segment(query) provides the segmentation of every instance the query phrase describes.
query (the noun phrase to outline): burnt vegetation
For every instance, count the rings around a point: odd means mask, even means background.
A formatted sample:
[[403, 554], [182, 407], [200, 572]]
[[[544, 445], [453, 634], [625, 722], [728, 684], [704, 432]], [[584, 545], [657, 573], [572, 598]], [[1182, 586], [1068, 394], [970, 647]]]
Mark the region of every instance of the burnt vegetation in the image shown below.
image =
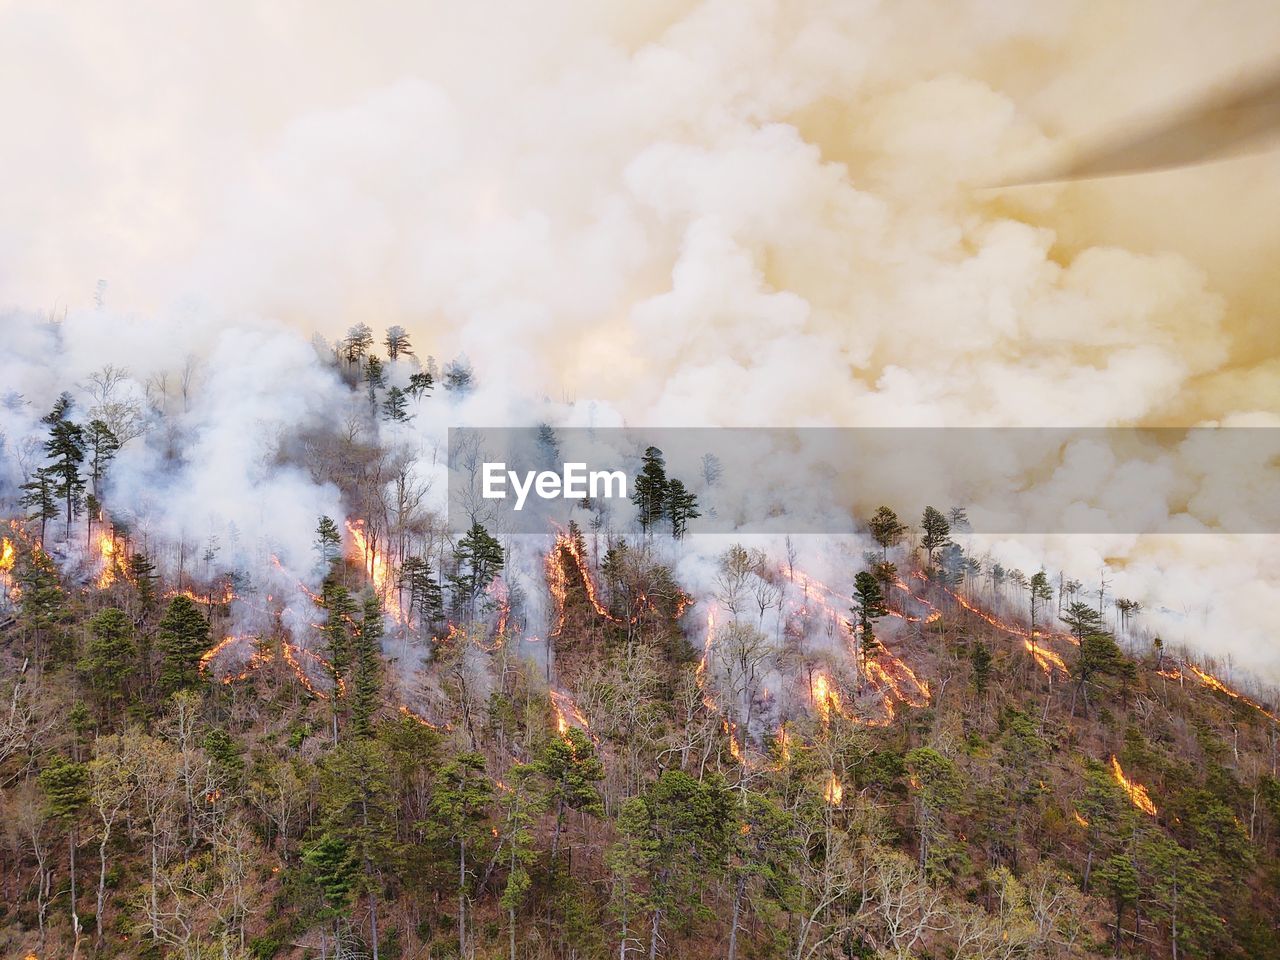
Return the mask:
[[[1228, 667], [1197, 661], [1144, 630], [1140, 605], [1064, 575], [1016, 571], [966, 551], [963, 512], [928, 509], [914, 527], [886, 506], [868, 519], [869, 553], [817, 578], [791, 546], [778, 554], [719, 541], [709, 581], [682, 584], [674, 560], [696, 546], [697, 496], [665, 476], [659, 451], [647, 450], [638, 525], [622, 530], [589, 503], [531, 553], [477, 523], [459, 536], [425, 506], [428, 493], [394, 434], [440, 391], [464, 396], [478, 376], [463, 357], [439, 372], [393, 327], [376, 357], [372, 330], [356, 326], [331, 356], [354, 401], [345, 424], [303, 426], [279, 443], [278, 459], [340, 489], [347, 517], [317, 517], [313, 576], [223, 562], [223, 545], [157, 542], [136, 519], [111, 513], [110, 459], [146, 430], [113, 441], [111, 423], [61, 399], [45, 419], [48, 447], [10, 508], [0, 544], [0, 798], [4, 827], [0, 950], [5, 956], [241, 958], [856, 958], [1280, 957], [1280, 724], [1273, 696], [1227, 683]], [[116, 412], [120, 426], [140, 423], [183, 455], [159, 408]]]

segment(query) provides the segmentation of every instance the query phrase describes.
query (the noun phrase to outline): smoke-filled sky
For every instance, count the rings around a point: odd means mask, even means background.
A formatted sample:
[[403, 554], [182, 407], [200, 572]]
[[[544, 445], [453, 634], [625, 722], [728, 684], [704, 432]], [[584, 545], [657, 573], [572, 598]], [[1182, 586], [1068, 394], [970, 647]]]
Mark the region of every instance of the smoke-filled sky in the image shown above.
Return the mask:
[[[1280, 153], [1266, 150], [1185, 169], [1065, 185], [1008, 187], [1126, 131], [1274, 69], [1280, 59], [1280, 7], [1266, 0], [1004, 3], [713, 0], [706, 2], [247, 3], [129, 2], [54, 5], [18, 0], [0, 6], [0, 113], [7, 131], [0, 202], [0, 305], [5, 344], [23, 343], [0, 362], [5, 378], [39, 404], [106, 361], [127, 365], [138, 379], [201, 359], [201, 440], [233, 477], [206, 480], [209, 497], [225, 502], [261, 485], [260, 452], [242, 425], [272, 426], [339, 410], [336, 387], [308, 351], [312, 332], [336, 339], [354, 322], [408, 327], [421, 354], [469, 355], [484, 386], [465, 415], [472, 423], [520, 423], [531, 398], [577, 405], [570, 419], [668, 426], [1276, 424], [1280, 410], [1280, 285]], [[1109, 559], [1121, 593], [1179, 609], [1166, 622], [1183, 639], [1280, 678], [1280, 572], [1272, 537], [1005, 544], [1025, 567], [1067, 563], [1082, 578]], [[277, 476], [279, 507], [222, 505], [230, 516], [270, 518], [286, 541], [336, 494]], [[68, 354], [51, 358], [29, 328], [29, 313], [67, 315]]]

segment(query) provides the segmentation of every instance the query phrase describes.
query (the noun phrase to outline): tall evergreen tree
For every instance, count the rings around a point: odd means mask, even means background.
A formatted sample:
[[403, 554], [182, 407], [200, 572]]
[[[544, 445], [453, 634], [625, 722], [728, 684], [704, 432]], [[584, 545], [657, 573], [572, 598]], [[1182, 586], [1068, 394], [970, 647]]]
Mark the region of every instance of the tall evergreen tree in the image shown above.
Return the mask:
[[475, 601], [501, 571], [505, 558], [502, 546], [481, 524], [475, 522], [467, 533], [459, 541], [454, 550], [455, 573], [449, 578], [457, 601], [465, 610], [468, 616], [473, 616]]
[[417, 371], [410, 375], [408, 384], [407, 393], [416, 400], [421, 400], [423, 396], [430, 392], [434, 386], [434, 379], [430, 371]]
[[22, 494], [19, 502], [21, 506], [28, 508], [28, 518], [40, 520], [40, 541], [42, 545], [46, 540], [47, 521], [56, 519], [59, 514], [59, 506], [57, 494], [57, 480], [50, 468], [42, 467], [37, 469], [30, 480], [21, 485]]
[[56, 754], [39, 774], [38, 782], [45, 795], [49, 814], [67, 828], [70, 884], [69, 902], [74, 940], [79, 942], [81, 927], [77, 909], [76, 853], [79, 845], [79, 818], [89, 803], [89, 769], [85, 765]]
[[470, 878], [479, 859], [479, 849], [488, 835], [485, 825], [493, 786], [484, 771], [484, 758], [480, 753], [468, 752], [460, 754], [441, 768], [431, 802], [430, 831], [438, 841], [453, 851], [457, 867], [458, 929], [459, 957], [469, 956], [467, 934], [467, 908]]
[[332, 690], [330, 700], [333, 743], [337, 744], [339, 737], [339, 721], [343, 700], [343, 695], [352, 663], [352, 642], [351, 638], [356, 605], [347, 589], [330, 577], [322, 586], [322, 605], [327, 613], [327, 618], [323, 629], [328, 667], [331, 676]]
[[44, 446], [50, 462], [48, 468], [54, 483], [54, 493], [64, 503], [68, 537], [75, 512], [81, 504], [86, 482], [79, 472], [86, 454], [84, 430], [66, 417], [71, 405], [69, 395], [64, 393], [45, 420], [50, 426], [50, 435]]
[[387, 391], [382, 403], [382, 411], [383, 419], [392, 422], [406, 423], [409, 419], [407, 395], [403, 389], [397, 386], [392, 386]]
[[685, 534], [688, 522], [701, 516], [697, 508], [697, 497], [692, 492], [687, 490], [680, 480], [672, 478], [668, 483], [667, 498], [667, 513], [672, 525], [672, 534], [677, 539], [682, 539]]
[[409, 356], [413, 354], [409, 336], [403, 327], [398, 325], [393, 325], [386, 330], [384, 344], [387, 350], [388, 359], [394, 363], [402, 354]]
[[926, 506], [922, 516], [921, 524], [922, 534], [921, 545], [925, 548], [928, 560], [928, 566], [932, 569], [935, 552], [949, 542], [949, 538], [951, 527], [947, 519], [942, 513], [932, 506]]
[[851, 610], [860, 629], [860, 638], [861, 650], [864, 660], [873, 657], [877, 651], [879, 644], [874, 632], [875, 621], [888, 614], [888, 607], [880, 583], [873, 573], [862, 571], [856, 574], [853, 598], [854, 604]]
[[581, 730], [571, 727], [561, 736], [550, 739], [536, 767], [549, 781], [548, 798], [555, 810], [555, 825], [552, 838], [551, 857], [554, 862], [558, 852], [560, 835], [566, 810], [574, 810], [600, 817], [604, 812], [603, 802], [596, 784], [604, 779], [605, 771], [591, 741]]
[[355, 637], [354, 650], [352, 711], [352, 728], [357, 737], [369, 737], [372, 733], [372, 717], [378, 708], [382, 684], [381, 642], [384, 631], [382, 608], [377, 596], [371, 593], [365, 599], [363, 607], [363, 617]]
[[327, 568], [336, 560], [340, 552], [342, 538], [338, 527], [334, 520], [326, 515], [322, 515], [318, 520], [314, 545], [314, 549], [319, 553], [321, 565]]
[[89, 457], [89, 475], [94, 496], [100, 500], [102, 482], [108, 466], [115, 457], [121, 446], [117, 438], [108, 425], [102, 419], [94, 419], [89, 422], [84, 435]]
[[209, 624], [193, 600], [180, 593], [172, 599], [158, 626], [158, 644], [161, 654], [160, 687], [166, 694], [201, 685], [200, 657], [209, 649]]
[[900, 521], [896, 513], [887, 506], [880, 506], [869, 522], [869, 527], [873, 538], [882, 549], [882, 560], [887, 561], [887, 553], [889, 549], [899, 544], [907, 531], [906, 526]]
[[654, 446], [648, 446], [643, 454], [641, 469], [634, 482], [632, 500], [637, 509], [639, 521], [643, 530], [647, 531], [666, 515], [668, 502], [668, 483], [662, 451]]
[[378, 921], [382, 877], [396, 866], [400, 853], [396, 830], [397, 798], [393, 789], [390, 760], [386, 746], [375, 738], [352, 740], [337, 747], [325, 759], [321, 768], [321, 824], [325, 833], [345, 845], [351, 862], [359, 868], [351, 889], [362, 893], [369, 899], [372, 957], [377, 960], [380, 948]]
[[89, 621], [91, 638], [79, 668], [105, 708], [124, 696], [125, 684], [136, 662], [137, 652], [133, 625], [122, 609], [108, 606]]

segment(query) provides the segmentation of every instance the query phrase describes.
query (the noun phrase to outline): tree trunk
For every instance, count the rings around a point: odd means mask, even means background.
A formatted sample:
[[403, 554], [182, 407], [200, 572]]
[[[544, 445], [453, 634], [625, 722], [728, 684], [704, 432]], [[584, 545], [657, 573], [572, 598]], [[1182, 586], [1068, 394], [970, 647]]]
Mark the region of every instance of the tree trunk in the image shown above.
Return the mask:
[[551, 858], [552, 864], [557, 860], [559, 841], [563, 821], [564, 803], [563, 795], [557, 802], [557, 807], [555, 825], [553, 832], [551, 851]]
[[465, 909], [465, 895], [466, 855], [465, 841], [461, 841], [460, 846], [460, 859], [458, 905], [458, 921], [459, 955], [460, 960], [466, 960], [466, 932]]
[[652, 915], [649, 952], [648, 956], [650, 960], [656, 960], [659, 935], [659, 930], [661, 913], [661, 909], [655, 909]]
[[739, 927], [740, 909], [746, 886], [747, 877], [744, 872], [737, 880], [732, 908], [731, 927], [728, 948], [728, 960], [736, 960], [737, 952], [737, 935]]
[[516, 960], [516, 929], [515, 925], [516, 919], [514, 906], [508, 908], [509, 926], [509, 954], [510, 960]]
[[95, 948], [101, 950], [104, 938], [103, 929], [103, 915], [105, 903], [105, 884], [107, 868], [106, 848], [109, 837], [109, 832], [105, 831], [99, 846], [100, 871], [96, 903], [96, 912], [95, 923], [96, 927]]
[[76, 867], [75, 854], [78, 836], [78, 832], [73, 824], [69, 836], [69, 862], [70, 884], [70, 908], [72, 920], [73, 934], [78, 940], [81, 928], [77, 910], [76, 875]]

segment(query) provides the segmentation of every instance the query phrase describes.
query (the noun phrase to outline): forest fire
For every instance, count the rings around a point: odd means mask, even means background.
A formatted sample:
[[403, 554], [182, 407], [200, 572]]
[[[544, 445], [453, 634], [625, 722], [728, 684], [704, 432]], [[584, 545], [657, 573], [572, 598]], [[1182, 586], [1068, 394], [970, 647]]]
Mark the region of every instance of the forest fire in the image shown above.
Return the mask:
[[1113, 776], [1116, 782], [1122, 789], [1136, 808], [1151, 816], [1156, 816], [1157, 809], [1144, 786], [1130, 780], [1124, 773], [1117, 758], [1113, 754], [1110, 763]]
[[378, 552], [372, 540], [367, 534], [364, 522], [360, 520], [346, 520], [346, 526], [362, 567], [372, 583], [377, 594], [382, 601], [386, 611], [396, 622], [403, 622], [403, 617], [390, 568], [384, 555]]
[[1280, 722], [1280, 716], [1273, 713], [1257, 702], [1226, 685], [1223, 681], [1188, 662], [1184, 662], [1185, 668], [1191, 672], [1194, 677], [1207, 687], [1250, 706], [1262, 713], [1273, 721]]
[[96, 582], [97, 589], [105, 589], [115, 582], [116, 576], [116, 547], [113, 536], [109, 533], [103, 533], [97, 539], [98, 553], [102, 563], [102, 568]]
[[832, 770], [825, 785], [823, 794], [825, 802], [829, 805], [834, 807], [838, 806], [842, 803], [844, 790], [842, 783]]
[[548, 694], [551, 705], [556, 717], [557, 731], [562, 738], [566, 736], [571, 726], [582, 730], [590, 735], [590, 726], [587, 720], [579, 710], [572, 698], [568, 694], [555, 690], [549, 690]]
[[16, 552], [12, 540], [6, 537], [0, 540], [0, 584], [6, 597], [13, 595], [17, 597], [13, 587], [12, 574], [16, 559]]
[[1023, 642], [1026, 649], [1033, 657], [1045, 674], [1052, 677], [1055, 670], [1060, 671], [1064, 676], [1069, 674], [1069, 669], [1062, 657], [1041, 644], [1037, 644], [1033, 638], [1026, 638]]
[[[579, 542], [567, 533], [558, 533], [552, 555], [569, 556], [582, 582], [588, 600], [597, 615], [612, 622], [619, 622], [609, 612], [599, 599], [586, 559], [582, 554]], [[561, 580], [565, 575], [561, 570]]]
[[1084, 817], [1077, 811], [1073, 810], [1073, 818], [1077, 824], [1084, 828], [1088, 828], [1090, 825], [1090, 821]]
[[829, 724], [833, 716], [845, 714], [839, 692], [835, 690], [826, 674], [818, 671], [813, 676], [811, 683], [811, 693], [814, 704], [824, 724]]
[[[404, 717], [413, 721], [420, 725], [433, 730], [438, 730], [442, 729], [440, 726], [428, 720], [405, 704], [400, 704], [397, 711]], [[448, 729], [447, 724], [443, 729]]]
[[[225, 638], [200, 657], [199, 666], [202, 673], [212, 673], [214, 662], [229, 652], [235, 652], [248, 643], [253, 650], [238, 672], [225, 674], [219, 679], [223, 686], [246, 680], [260, 668], [275, 661], [275, 652], [273, 648], [261, 643], [258, 638], [245, 635], [235, 635]], [[322, 656], [287, 640], [281, 640], [279, 644], [280, 658], [290, 669], [300, 684], [310, 693], [320, 699], [326, 699], [329, 694], [316, 685], [303, 664], [304, 659], [319, 667], [326, 676], [333, 677], [332, 666]], [[339, 697], [345, 693], [345, 684], [341, 678], [336, 678], [336, 685]]]
[[[920, 680], [904, 662], [886, 651], [882, 651], [876, 658], [868, 660], [866, 664], [868, 678], [874, 686], [907, 706], [918, 708], [927, 706], [931, 692], [927, 682]], [[893, 708], [888, 706], [890, 716]]]

